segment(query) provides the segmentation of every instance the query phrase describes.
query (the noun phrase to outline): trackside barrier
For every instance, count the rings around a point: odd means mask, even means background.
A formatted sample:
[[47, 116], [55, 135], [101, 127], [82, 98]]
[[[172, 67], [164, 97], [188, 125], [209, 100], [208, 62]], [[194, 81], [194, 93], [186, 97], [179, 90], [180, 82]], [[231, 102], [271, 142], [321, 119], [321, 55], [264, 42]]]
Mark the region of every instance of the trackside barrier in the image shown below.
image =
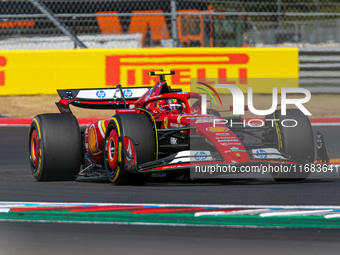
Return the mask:
[[56, 89], [65, 89], [114, 87], [118, 84], [124, 86], [151, 86], [158, 81], [158, 77], [149, 77], [147, 72], [161, 69], [168, 70], [175, 70], [176, 74], [168, 78], [167, 83], [174, 88], [181, 88], [187, 92], [190, 87], [190, 78], [219, 78], [220, 83], [229, 83], [239, 86], [245, 93], [248, 87], [252, 87], [255, 93], [271, 94], [273, 86], [280, 87], [275, 84], [269, 83], [256, 83], [254, 78], [293, 78], [289, 84], [283, 84], [284, 87], [298, 87], [298, 48], [161, 48], [149, 49], [88, 49], [66, 50], [14, 50], [0, 51], [0, 96], [13, 95], [56, 94]]
[[299, 60], [300, 64], [299, 83], [301, 87], [307, 88], [313, 93], [340, 93], [340, 50], [336, 48], [327, 48], [323, 49], [299, 49]]

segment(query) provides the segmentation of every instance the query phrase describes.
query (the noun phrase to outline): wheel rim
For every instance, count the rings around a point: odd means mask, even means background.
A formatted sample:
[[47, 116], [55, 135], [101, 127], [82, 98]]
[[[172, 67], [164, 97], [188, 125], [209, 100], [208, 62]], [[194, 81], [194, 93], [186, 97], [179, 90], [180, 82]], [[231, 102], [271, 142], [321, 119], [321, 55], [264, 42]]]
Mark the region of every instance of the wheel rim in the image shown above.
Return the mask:
[[108, 163], [110, 167], [111, 173], [115, 173], [118, 161], [118, 150], [117, 152], [118, 139], [116, 131], [113, 129], [112, 129], [109, 135], [107, 142], [107, 153]]
[[39, 145], [38, 134], [36, 130], [35, 129], [32, 133], [31, 138], [30, 155], [31, 160], [32, 164], [34, 167], [35, 169], [38, 165], [39, 161]]

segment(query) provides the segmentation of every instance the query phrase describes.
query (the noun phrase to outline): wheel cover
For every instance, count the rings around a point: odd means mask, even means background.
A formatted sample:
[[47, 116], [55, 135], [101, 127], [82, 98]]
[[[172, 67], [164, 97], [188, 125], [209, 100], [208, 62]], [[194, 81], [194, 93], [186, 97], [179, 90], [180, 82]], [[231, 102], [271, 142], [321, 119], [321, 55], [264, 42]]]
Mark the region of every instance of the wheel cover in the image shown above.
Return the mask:
[[36, 130], [34, 129], [31, 136], [30, 151], [30, 157], [32, 164], [34, 167], [35, 169], [38, 165], [39, 161], [39, 145], [38, 134]]
[[118, 139], [117, 135], [116, 130], [112, 129], [110, 132], [107, 142], [107, 155], [108, 163], [110, 167], [111, 172], [113, 175], [116, 171], [117, 166], [118, 162]]

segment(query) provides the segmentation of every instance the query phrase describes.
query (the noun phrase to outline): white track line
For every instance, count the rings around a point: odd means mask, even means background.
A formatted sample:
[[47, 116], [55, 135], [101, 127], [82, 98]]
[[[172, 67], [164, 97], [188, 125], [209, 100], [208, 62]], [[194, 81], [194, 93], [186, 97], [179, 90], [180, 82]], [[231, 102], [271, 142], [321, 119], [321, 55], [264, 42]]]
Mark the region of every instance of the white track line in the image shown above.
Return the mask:
[[162, 207], [199, 207], [214, 208], [218, 209], [222, 208], [238, 208], [243, 209], [241, 208], [262, 209], [269, 209], [273, 208], [278, 209], [304, 209], [315, 210], [340, 209], [340, 205], [303, 205], [305, 206], [297, 205], [243, 205], [231, 204], [227, 205], [219, 204], [168, 204], [146, 203], [63, 203], [41, 202], [0, 202], [0, 207], [33, 207], [42, 206], [46, 207], [51, 206], [108, 206], [139, 206]]
[[205, 212], [199, 212], [195, 213], [194, 217], [205, 216], [212, 216], [217, 215], [215, 216], [222, 215], [237, 215], [252, 214], [256, 214], [258, 213], [270, 211], [270, 209], [257, 209], [251, 210], [251, 209], [249, 210], [236, 211], [230, 212], [217, 211]]
[[340, 217], [340, 213], [336, 213], [332, 214], [328, 214], [324, 216], [326, 219], [335, 218], [339, 218]]
[[316, 210], [294, 211], [276, 212], [261, 213], [260, 216], [263, 217], [283, 216], [300, 216], [314, 214], [322, 214], [330, 212], [333, 212], [333, 210], [329, 209], [331, 210]]

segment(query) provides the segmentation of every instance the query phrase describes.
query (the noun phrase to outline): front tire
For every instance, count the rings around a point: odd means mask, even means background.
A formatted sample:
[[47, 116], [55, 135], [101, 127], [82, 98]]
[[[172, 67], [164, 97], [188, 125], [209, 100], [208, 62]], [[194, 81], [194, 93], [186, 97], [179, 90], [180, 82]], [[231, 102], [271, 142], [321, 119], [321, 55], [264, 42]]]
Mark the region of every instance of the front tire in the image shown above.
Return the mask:
[[[275, 122], [275, 127], [277, 143], [277, 147], [279, 151], [288, 155], [292, 157], [292, 161], [299, 160], [303, 164], [309, 164], [314, 162], [314, 155], [315, 151], [314, 146], [314, 139], [312, 127], [309, 118], [305, 115], [298, 109], [286, 109], [286, 116], [282, 115], [281, 110], [275, 111], [273, 115], [267, 118], [275, 119], [279, 120]], [[273, 178], [278, 181], [298, 181], [306, 179], [310, 175], [310, 171], [303, 171], [301, 172], [298, 166], [299, 171], [293, 172], [287, 172], [271, 173]], [[294, 122], [290, 120], [295, 120], [297, 124], [293, 127], [288, 127]], [[287, 123], [287, 126], [282, 125], [282, 123]], [[302, 166], [301, 170], [305, 169]]]
[[29, 161], [33, 175], [37, 181], [65, 181], [76, 180], [76, 176], [79, 172], [82, 159], [82, 141], [78, 122], [75, 116], [70, 114], [42, 114], [34, 117], [30, 126], [29, 133]]
[[148, 117], [142, 114], [132, 113], [121, 113], [112, 117], [107, 126], [105, 139], [104, 158], [104, 163], [107, 174], [111, 182], [112, 182], [116, 185], [133, 184], [144, 184], [148, 179], [149, 175], [133, 173], [127, 169], [128, 165], [126, 162], [126, 156], [124, 153], [125, 144], [126, 140], [123, 138], [127, 137], [133, 140], [135, 151], [135, 157], [137, 160], [136, 165], [151, 161], [155, 159], [155, 149], [156, 147], [154, 130]]

